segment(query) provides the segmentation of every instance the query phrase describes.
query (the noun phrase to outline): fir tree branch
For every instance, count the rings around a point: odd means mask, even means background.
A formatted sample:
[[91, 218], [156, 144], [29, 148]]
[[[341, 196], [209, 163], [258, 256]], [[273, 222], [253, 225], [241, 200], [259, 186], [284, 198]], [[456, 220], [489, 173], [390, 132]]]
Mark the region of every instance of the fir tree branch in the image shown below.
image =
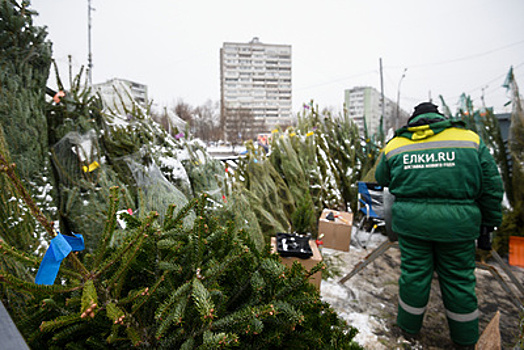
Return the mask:
[[39, 328], [41, 332], [50, 332], [62, 327], [81, 321], [80, 314], [78, 313], [76, 314], [72, 314], [61, 316], [55, 319], [50, 321], [43, 321]]
[[158, 215], [158, 213], [151, 213], [138, 231], [134, 238], [131, 239], [127, 245], [121, 247], [116, 253], [111, 256], [103, 266], [96, 270], [93, 274], [94, 279], [96, 279], [103, 273], [115, 264], [120, 261], [129, 250], [142, 238], [146, 235], [145, 231], [149, 228], [152, 222]]
[[81, 309], [82, 313], [81, 317], [89, 316], [94, 310], [98, 305], [98, 300], [97, 291], [95, 286], [93, 280], [87, 280], [84, 285], [82, 292], [81, 303]]
[[155, 284], [151, 287], [151, 289], [146, 288], [145, 295], [145, 296], [138, 304], [134, 305], [133, 306], [131, 314], [133, 314], [141, 308], [155, 293], [161, 284], [164, 281], [167, 274], [167, 271], [165, 271]]
[[77, 332], [83, 331], [85, 328], [89, 327], [89, 325], [85, 323], [76, 323], [78, 324], [73, 324], [55, 333], [54, 334], [52, 338], [53, 342], [67, 341], [74, 338], [75, 337]]
[[[274, 300], [281, 300], [294, 291], [302, 284], [309, 284], [309, 278], [316, 273], [321, 270], [325, 269], [325, 263], [322, 261], [318, 263], [308, 271], [307, 271], [299, 278], [294, 279], [284, 288], [275, 295]], [[294, 262], [293, 265], [299, 265], [299, 262]], [[299, 267], [303, 269], [302, 265]]]
[[118, 325], [118, 324], [122, 325], [125, 317], [125, 315], [124, 311], [112, 302], [111, 302], [106, 305], [106, 316], [112, 321], [114, 325]]
[[118, 205], [120, 200], [119, 191], [118, 192], [119, 186], [114, 186], [110, 188], [109, 203], [109, 210], [107, 216], [106, 222], [99, 245], [95, 254], [94, 262], [94, 266], [99, 266], [105, 253], [111, 237], [115, 229], [116, 223], [116, 213], [118, 209]]
[[239, 310], [219, 319], [212, 323], [210, 330], [220, 330], [233, 329], [236, 325], [243, 324], [247, 323], [248, 321], [257, 319], [260, 320], [264, 319], [266, 317], [274, 315], [275, 309], [273, 304], [267, 304], [263, 305], [251, 306], [246, 306]]
[[185, 204], [174, 216], [173, 212], [177, 205], [171, 205], [168, 207], [166, 219], [164, 221], [164, 230], [166, 231], [176, 227], [178, 225], [182, 224], [183, 220], [194, 207], [198, 204], [199, 200], [198, 199], [194, 199]]
[[141, 332], [134, 327], [133, 325], [129, 325], [129, 327], [126, 327], [126, 332], [128, 336], [129, 339], [135, 347], [139, 346], [143, 341], [140, 335]]
[[228, 345], [237, 345], [238, 341], [238, 336], [233, 333], [214, 333], [208, 330], [203, 333], [203, 344], [197, 348], [200, 349], [212, 349], [225, 348], [230, 346]]
[[207, 289], [198, 278], [194, 278], [192, 284], [192, 298], [197, 310], [200, 315], [202, 321], [206, 322], [207, 320], [211, 321], [214, 316], [213, 314], [214, 310], [214, 304], [212, 300], [209, 292]]
[[[16, 164], [9, 164], [1, 151], [0, 154], [0, 172], [5, 172], [14, 186], [19, 195], [23, 200], [33, 216], [45, 229], [51, 237], [55, 237], [57, 234], [52, 223], [45, 216], [36, 204], [27, 190], [26, 190], [21, 181], [15, 172]], [[68, 258], [83, 274], [88, 274], [89, 272], [75, 254], [69, 254]]]
[[38, 267], [41, 261], [41, 258], [38, 258], [32, 255], [27, 254], [24, 252], [17, 250], [14, 246], [8, 247], [5, 242], [0, 237], [0, 251], [5, 255], [11, 256], [18, 261], [28, 266], [34, 267]]
[[129, 292], [127, 297], [119, 299], [118, 301], [118, 305], [122, 306], [123, 305], [133, 302], [141, 296], [146, 295], [144, 294], [148, 292], [148, 287], [147, 287], [137, 290], [133, 290]]
[[[234, 296], [230, 298], [229, 299], [227, 303], [227, 308], [231, 307], [231, 306], [236, 304], [238, 298], [244, 293], [248, 286], [249, 286], [252, 284], [251, 279], [248, 279], [243, 285], [242, 287], [238, 289]], [[253, 272], [252, 276], [255, 276], [258, 272], [260, 268], [260, 267]]]
[[[68, 260], [75, 269], [79, 271], [81, 271], [76, 274], [81, 276], [81, 278], [85, 280], [90, 274], [90, 272], [83, 263], [79, 260], [78, 256], [78, 252], [71, 252], [67, 257]], [[64, 269], [65, 273], [66, 272], [71, 270]]]
[[[131, 268], [131, 264], [136, 257], [148, 234], [140, 234], [135, 242], [133, 250], [129, 250], [126, 254], [122, 255], [121, 259], [121, 263], [119, 269], [115, 272], [111, 278], [108, 283], [108, 292], [114, 289], [118, 291], [120, 290], [127, 271]], [[117, 289], [112, 287], [117, 286]]]
[[170, 204], [167, 209], [166, 212], [164, 222], [164, 229], [167, 230], [168, 230], [169, 227], [172, 227], [173, 216], [174, 214], [174, 210], [176, 207], [176, 205], [174, 204]]
[[8, 177], [15, 188], [17, 192], [23, 200], [33, 216], [44, 228], [52, 238], [56, 236], [56, 232], [52, 224], [45, 216], [40, 209], [36, 204], [29, 193], [25, 188], [23, 184], [17, 175], [15, 171], [16, 165], [15, 163], [9, 164], [1, 151], [0, 154], [0, 172], [5, 172]]
[[164, 318], [167, 311], [171, 309], [172, 305], [178, 300], [185, 297], [189, 297], [188, 293], [191, 289], [191, 283], [192, 282], [188, 281], [171, 294], [168, 299], [164, 300], [162, 304], [158, 307], [155, 313], [155, 318], [160, 319]]
[[41, 293], [43, 292], [57, 294], [62, 293], [66, 293], [82, 289], [83, 285], [72, 286], [52, 285], [38, 285], [32, 282], [28, 282], [20, 279], [6, 272], [0, 271], [0, 283], [6, 283], [13, 286], [18, 289], [37, 293], [35, 292]]
[[156, 335], [155, 335], [157, 339], [161, 338], [173, 323], [177, 325], [181, 324], [183, 320], [183, 316], [187, 306], [189, 298], [188, 296], [178, 300], [173, 309], [167, 316], [165, 319], [160, 319], [160, 323], [157, 329]]
[[82, 274], [65, 267], [61, 266], [59, 271], [61, 275], [69, 276], [70, 277], [75, 279], [79, 281], [85, 280], [86, 276]]

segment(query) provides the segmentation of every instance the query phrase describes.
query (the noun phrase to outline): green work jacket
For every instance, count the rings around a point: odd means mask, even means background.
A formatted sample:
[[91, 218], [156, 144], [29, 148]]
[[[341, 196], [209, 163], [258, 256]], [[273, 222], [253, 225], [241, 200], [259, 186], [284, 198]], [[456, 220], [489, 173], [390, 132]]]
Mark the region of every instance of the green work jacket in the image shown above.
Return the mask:
[[477, 134], [464, 128], [464, 123], [458, 120], [446, 119], [438, 114], [429, 113], [416, 118], [432, 122], [416, 126], [406, 126], [396, 131], [396, 136], [386, 144], [375, 174], [378, 183], [389, 188], [390, 192], [396, 196], [392, 209], [392, 228], [394, 232], [423, 239], [439, 241], [459, 241], [476, 239], [479, 235], [480, 225], [499, 226], [502, 218], [501, 205], [503, 193], [502, 181], [495, 162], [488, 149]]

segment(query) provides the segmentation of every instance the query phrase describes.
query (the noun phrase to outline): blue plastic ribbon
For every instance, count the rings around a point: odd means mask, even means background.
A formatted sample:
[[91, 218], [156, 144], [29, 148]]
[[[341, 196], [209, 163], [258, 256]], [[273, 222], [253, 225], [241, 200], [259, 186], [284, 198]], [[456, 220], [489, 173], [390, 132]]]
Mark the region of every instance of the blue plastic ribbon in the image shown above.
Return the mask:
[[56, 237], [51, 240], [50, 245], [46, 252], [38, 270], [35, 280], [35, 284], [53, 285], [59, 270], [62, 260], [66, 258], [71, 251], [80, 251], [85, 249], [84, 240], [81, 234], [73, 234], [73, 236], [65, 236], [59, 233]]

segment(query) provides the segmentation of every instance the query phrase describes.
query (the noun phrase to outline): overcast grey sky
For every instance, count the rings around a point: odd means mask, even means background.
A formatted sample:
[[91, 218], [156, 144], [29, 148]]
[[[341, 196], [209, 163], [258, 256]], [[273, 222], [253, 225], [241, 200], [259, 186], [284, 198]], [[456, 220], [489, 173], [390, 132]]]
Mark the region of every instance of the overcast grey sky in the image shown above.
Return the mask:
[[[173, 105], [179, 98], [196, 107], [210, 99], [217, 102], [220, 96], [219, 73], [219, 50], [224, 42], [247, 42], [256, 36], [264, 43], [292, 45], [293, 108], [295, 112], [311, 98], [320, 106], [342, 110], [344, 89], [360, 86], [371, 86], [380, 91], [379, 58], [383, 63], [384, 89], [387, 97], [395, 101], [400, 84], [400, 106], [410, 113], [416, 104], [431, 97], [438, 104], [440, 94], [454, 111], [462, 93], [470, 94], [476, 107], [481, 106], [482, 91], [487, 105], [501, 113], [509, 99], [501, 86], [509, 69], [513, 65], [517, 81], [524, 90], [524, 0], [280, 0], [158, 0], [154, 1], [132, 0], [92, 0], [92, 25], [93, 83], [99, 83], [115, 77], [132, 80], [148, 85], [150, 98], [160, 105]], [[68, 81], [68, 55], [72, 55], [73, 73], [77, 73], [82, 65], [87, 66], [88, 47], [87, 0], [33, 0], [30, 5], [40, 14], [34, 19], [37, 25], [48, 27], [48, 38], [53, 44], [53, 55], [59, 65], [62, 81]], [[405, 79], [400, 80], [406, 67]]]

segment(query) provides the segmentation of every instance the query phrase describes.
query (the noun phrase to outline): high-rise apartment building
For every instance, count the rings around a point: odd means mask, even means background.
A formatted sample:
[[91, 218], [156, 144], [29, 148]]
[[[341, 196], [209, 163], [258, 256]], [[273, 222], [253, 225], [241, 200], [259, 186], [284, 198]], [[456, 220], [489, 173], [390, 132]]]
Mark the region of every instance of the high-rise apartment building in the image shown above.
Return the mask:
[[237, 123], [239, 113], [245, 115], [252, 115], [257, 122], [255, 128], [263, 128], [255, 131], [261, 133], [270, 131], [277, 125], [286, 126], [292, 124], [292, 102], [291, 45], [267, 44], [260, 42], [256, 37], [247, 43], [239, 43], [225, 42], [220, 50], [221, 107], [221, 116], [225, 122], [226, 138], [230, 139], [237, 135], [228, 135], [228, 131], [235, 130], [233, 123]]
[[[353, 87], [355, 88], [345, 90], [345, 107], [350, 118], [354, 120], [358, 126], [361, 133], [364, 133], [364, 122], [369, 135], [376, 134], [379, 128], [382, 114], [382, 94], [374, 88], [370, 87]], [[393, 128], [400, 127], [405, 124], [409, 116], [406, 112], [399, 108], [395, 102], [385, 97], [384, 115], [383, 122], [383, 130], [386, 134], [388, 129]]]

